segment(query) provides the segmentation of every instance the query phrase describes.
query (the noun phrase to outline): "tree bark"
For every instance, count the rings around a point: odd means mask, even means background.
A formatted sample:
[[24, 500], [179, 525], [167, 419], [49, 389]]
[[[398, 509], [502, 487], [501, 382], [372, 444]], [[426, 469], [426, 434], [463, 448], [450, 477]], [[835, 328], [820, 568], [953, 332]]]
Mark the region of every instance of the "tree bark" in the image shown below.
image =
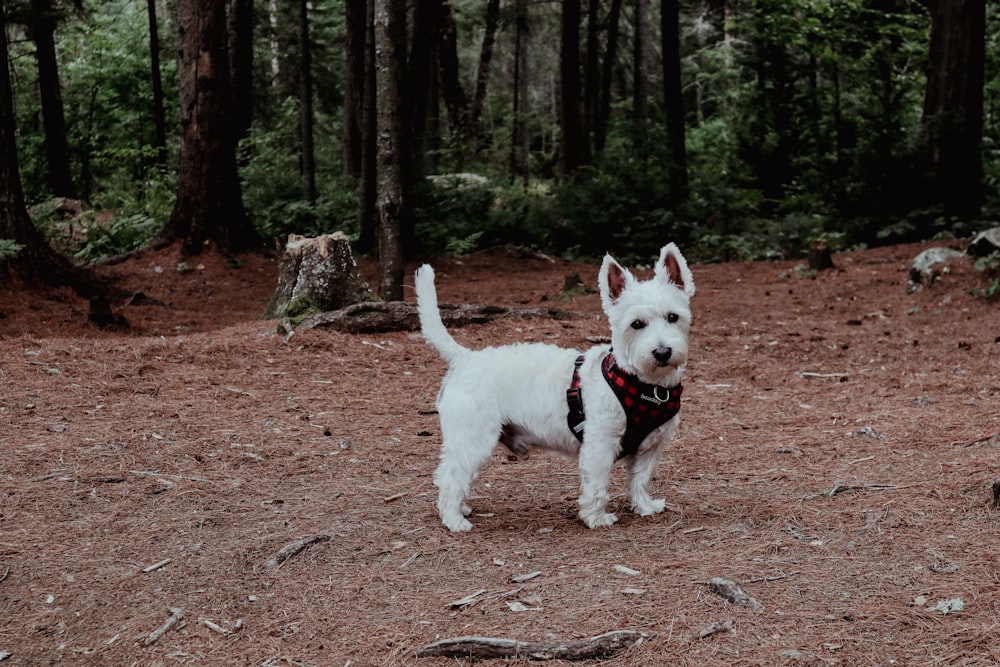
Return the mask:
[[168, 222], [155, 240], [156, 246], [180, 241], [183, 255], [196, 255], [213, 242], [219, 251], [228, 253], [257, 248], [262, 244], [244, 209], [237, 170], [235, 126], [232, 121], [232, 95], [227, 46], [225, 0], [179, 0], [177, 9], [181, 114], [181, 145], [176, 201]]
[[70, 172], [69, 153], [54, 37], [56, 25], [56, 12], [51, 0], [32, 0], [32, 36], [36, 46], [36, 59], [38, 71], [38, 85], [40, 96], [49, 187], [55, 196], [75, 198], [76, 193]]
[[314, 143], [313, 84], [312, 71], [312, 53], [309, 32], [308, 0], [299, 0], [299, 9], [298, 20], [300, 53], [299, 92], [299, 101], [301, 156], [301, 170], [303, 198], [309, 202], [315, 202], [317, 198], [316, 181], [316, 169]]
[[[229, 56], [233, 93], [233, 119], [237, 141], [248, 137], [252, 123], [254, 99], [253, 93], [254, 17], [253, 0], [230, 0], [228, 20], [229, 24]], [[151, 3], [156, 0], [147, 0]]]
[[581, 0], [565, 0], [562, 4], [561, 25], [559, 118], [560, 123], [559, 167], [562, 178], [571, 178], [583, 163], [583, 147], [585, 143], [580, 116], [581, 84], [580, 67], [580, 47], [579, 36], [581, 17]]
[[289, 238], [279, 264], [279, 277], [275, 292], [264, 314], [265, 319], [288, 315], [293, 316], [289, 311], [295, 309], [308, 309], [322, 311], [332, 311], [363, 301], [370, 301], [372, 296], [366, 283], [361, 279], [346, 235], [339, 232], [333, 234], [310, 238], [292, 234]]
[[433, 136], [436, 126], [431, 117], [435, 101], [432, 93], [436, 88], [437, 69], [436, 65], [439, 41], [437, 37], [442, 6], [441, 0], [424, 0], [416, 3], [413, 13], [413, 26], [409, 60], [407, 68], [407, 82], [410, 107], [409, 129], [411, 134], [412, 164], [415, 173], [419, 174], [434, 166], [428, 164], [428, 147], [435, 145], [437, 137]]
[[687, 200], [689, 193], [689, 185], [686, 146], [686, 130], [681, 71], [680, 48], [679, 0], [662, 0], [661, 9], [661, 46], [664, 72], [663, 79], [667, 137], [667, 166], [670, 189], [670, 201], [675, 205]]
[[937, 198], [943, 206], [945, 215], [965, 219], [974, 219], [980, 215], [982, 202], [982, 144], [985, 56], [985, 2], [981, 0], [932, 0], [931, 5], [931, 30], [928, 77], [923, 113], [923, 120]]
[[377, 251], [377, 229], [378, 225], [376, 211], [377, 183], [377, 106], [374, 23], [374, 1], [365, 2], [365, 44], [364, 87], [362, 97], [361, 180], [359, 191], [360, 207], [360, 229], [357, 247], [360, 252]]
[[167, 159], [166, 136], [166, 121], [164, 95], [160, 62], [160, 47], [156, 9], [156, 0], [147, 0], [147, 10], [149, 29], [150, 51], [150, 71], [153, 97], [152, 104], [152, 110], [154, 129], [154, 139], [153, 146], [156, 151], [155, 162], [158, 166], [165, 167]]
[[377, 184], [376, 209], [378, 232], [379, 276], [378, 295], [385, 300], [403, 300], [403, 253], [402, 236], [408, 203], [405, 197], [404, 182], [407, 159], [404, 133], [403, 86], [402, 76], [405, 69], [406, 21], [406, 0], [375, 0], [375, 13], [374, 17], [377, 91]]

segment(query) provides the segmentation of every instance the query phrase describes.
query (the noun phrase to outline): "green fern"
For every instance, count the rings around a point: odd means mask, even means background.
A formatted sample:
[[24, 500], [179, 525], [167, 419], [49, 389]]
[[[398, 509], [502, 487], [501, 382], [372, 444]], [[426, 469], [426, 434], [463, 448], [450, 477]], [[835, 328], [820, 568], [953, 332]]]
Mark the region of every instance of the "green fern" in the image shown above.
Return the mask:
[[0, 239], [0, 262], [8, 260], [15, 256], [24, 246], [9, 239]]

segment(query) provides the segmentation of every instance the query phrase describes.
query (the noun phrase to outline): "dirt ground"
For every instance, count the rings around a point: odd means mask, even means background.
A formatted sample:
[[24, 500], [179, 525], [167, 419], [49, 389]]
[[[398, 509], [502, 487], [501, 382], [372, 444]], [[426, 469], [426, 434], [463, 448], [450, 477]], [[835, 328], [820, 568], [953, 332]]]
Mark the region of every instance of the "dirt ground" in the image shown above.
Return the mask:
[[[930, 289], [906, 293], [907, 266], [925, 244], [834, 255], [837, 269], [810, 278], [796, 262], [695, 265], [694, 329], [678, 437], [663, 457], [651, 489], [668, 500], [666, 513], [640, 518], [629, 513], [621, 468], [615, 474], [611, 507], [621, 518], [611, 529], [588, 530], [575, 518], [578, 477], [573, 462], [542, 456], [511, 463], [498, 451], [473, 488], [474, 532], [450, 535], [438, 522], [432, 476], [440, 440], [433, 400], [446, 367], [415, 332], [357, 336], [313, 329], [278, 335], [274, 322], [260, 319], [278, 276], [276, 259], [245, 255], [238, 268], [211, 256], [195, 259], [183, 273], [170, 251], [102, 269], [159, 304], [121, 306], [133, 333], [102, 332], [87, 322], [87, 305], [67, 291], [33, 293], [0, 284], [0, 661], [5, 665], [453, 665], [454, 658], [413, 658], [413, 649], [440, 639], [470, 635], [548, 642], [570, 641], [624, 628], [649, 633], [649, 638], [606, 662], [611, 665], [964, 665], [1000, 663], [1000, 562], [995, 549], [1000, 513], [990, 508], [1000, 453], [1000, 306], [969, 295], [980, 274], [959, 264]], [[569, 321], [505, 320], [455, 330], [469, 346], [540, 340], [580, 349], [608, 332], [595, 294], [560, 298], [566, 274], [576, 273], [594, 287], [598, 267], [495, 252], [435, 261], [441, 302], [537, 306], [543, 302], [583, 314]], [[737, 607], [704, 585], [715, 576], [738, 582], [764, 609]], [[275, 568], [267, 563], [288, 544], [325, 535]], [[176, 608], [184, 617], [150, 642]], [[363, 260], [362, 273], [374, 283], [373, 267]], [[702, 637], [713, 623], [731, 628]]]

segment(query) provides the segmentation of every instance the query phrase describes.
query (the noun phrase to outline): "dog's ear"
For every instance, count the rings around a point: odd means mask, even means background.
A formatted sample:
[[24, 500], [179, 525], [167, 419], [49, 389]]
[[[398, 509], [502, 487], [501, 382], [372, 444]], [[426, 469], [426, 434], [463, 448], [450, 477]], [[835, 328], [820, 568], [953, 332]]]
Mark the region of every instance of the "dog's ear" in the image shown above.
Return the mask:
[[603, 305], [606, 310], [617, 301], [628, 286], [634, 279], [630, 272], [619, 264], [608, 254], [604, 258], [599, 275], [599, 287]]
[[661, 249], [660, 256], [654, 268], [655, 275], [680, 289], [690, 298], [695, 294], [695, 286], [692, 274], [683, 255], [675, 244], [670, 242]]

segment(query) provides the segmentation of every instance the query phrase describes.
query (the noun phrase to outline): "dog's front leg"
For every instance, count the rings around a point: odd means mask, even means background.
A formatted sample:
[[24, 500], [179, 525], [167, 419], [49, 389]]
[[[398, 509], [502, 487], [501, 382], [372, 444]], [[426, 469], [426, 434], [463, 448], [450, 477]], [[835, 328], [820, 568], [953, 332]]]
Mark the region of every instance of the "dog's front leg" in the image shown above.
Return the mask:
[[633, 512], [641, 516], [648, 516], [662, 512], [665, 507], [665, 499], [653, 499], [648, 492], [648, 486], [658, 462], [660, 447], [656, 446], [640, 452], [628, 459], [629, 478], [629, 494]]
[[579, 453], [579, 463], [581, 482], [581, 495], [578, 502], [580, 507], [579, 518], [590, 528], [609, 526], [617, 522], [617, 515], [605, 511], [609, 498], [608, 488], [617, 450], [617, 446], [613, 440], [595, 438], [589, 441], [586, 435]]

